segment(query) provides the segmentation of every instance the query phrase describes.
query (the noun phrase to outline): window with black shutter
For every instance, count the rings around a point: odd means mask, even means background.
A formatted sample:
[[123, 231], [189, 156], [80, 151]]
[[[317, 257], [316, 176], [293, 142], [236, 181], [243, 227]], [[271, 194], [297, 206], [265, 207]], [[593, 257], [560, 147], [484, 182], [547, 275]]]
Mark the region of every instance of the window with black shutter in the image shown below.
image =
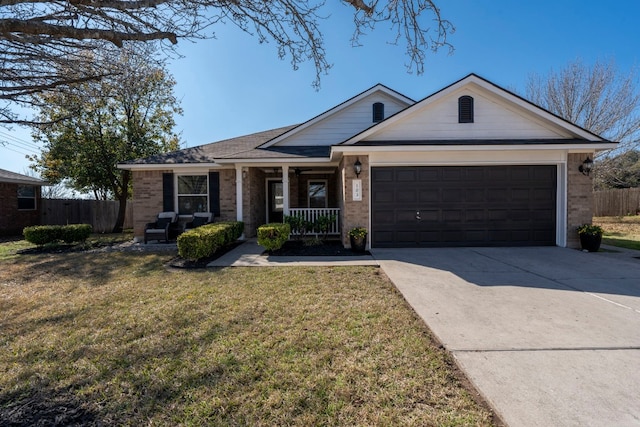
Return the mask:
[[384, 104], [379, 102], [377, 102], [373, 104], [373, 122], [375, 123], [380, 122], [384, 120]]
[[459, 115], [459, 123], [474, 123], [474, 99], [470, 96], [463, 96], [458, 99]]

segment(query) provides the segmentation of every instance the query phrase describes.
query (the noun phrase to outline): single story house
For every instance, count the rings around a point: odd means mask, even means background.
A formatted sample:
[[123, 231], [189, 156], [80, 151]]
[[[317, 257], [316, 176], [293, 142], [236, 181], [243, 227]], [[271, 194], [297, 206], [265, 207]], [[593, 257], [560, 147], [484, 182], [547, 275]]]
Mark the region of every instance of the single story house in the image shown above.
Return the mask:
[[47, 183], [39, 179], [16, 173], [2, 169], [0, 169], [0, 235], [8, 236], [21, 235], [24, 227], [40, 224], [41, 210], [41, 187]]
[[217, 220], [244, 220], [246, 237], [255, 236], [258, 225], [283, 220], [284, 215], [302, 215], [313, 220], [317, 215], [336, 214], [333, 230], [348, 247], [348, 230], [359, 225], [368, 228], [370, 247], [555, 245], [577, 247], [579, 243], [575, 227], [592, 220], [592, 182], [588, 174], [595, 152], [613, 148], [617, 145], [576, 125], [472, 73], [418, 102], [379, 84], [301, 124], [261, 132], [119, 164], [133, 173], [134, 235], [143, 235], [144, 225], [162, 211], [176, 211], [183, 216], [198, 211], [212, 211]]

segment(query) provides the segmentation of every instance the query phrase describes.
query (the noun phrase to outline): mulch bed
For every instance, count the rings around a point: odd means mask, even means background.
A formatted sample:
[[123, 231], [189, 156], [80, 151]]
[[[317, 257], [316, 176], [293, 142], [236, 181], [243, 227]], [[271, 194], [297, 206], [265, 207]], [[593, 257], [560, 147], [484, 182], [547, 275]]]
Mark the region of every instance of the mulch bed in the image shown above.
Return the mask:
[[290, 240], [285, 243], [281, 249], [267, 253], [271, 256], [355, 256], [370, 255], [369, 251], [361, 252], [355, 252], [350, 249], [344, 248], [341, 242], [336, 240], [330, 240], [324, 241], [320, 244], [314, 244], [310, 245], [308, 242], [295, 240]]

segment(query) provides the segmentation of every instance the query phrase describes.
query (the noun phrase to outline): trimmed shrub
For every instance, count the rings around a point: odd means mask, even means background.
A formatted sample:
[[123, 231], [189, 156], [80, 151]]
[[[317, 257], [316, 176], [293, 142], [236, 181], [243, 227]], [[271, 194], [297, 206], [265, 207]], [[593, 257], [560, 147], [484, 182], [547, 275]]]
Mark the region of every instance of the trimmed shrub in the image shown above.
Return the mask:
[[72, 225], [62, 226], [61, 234], [61, 238], [65, 243], [80, 242], [85, 242], [90, 236], [92, 232], [92, 226], [89, 224], [74, 224]]
[[212, 256], [218, 249], [235, 241], [241, 236], [244, 230], [244, 223], [238, 221], [234, 222], [219, 222], [205, 225], [186, 231], [177, 238], [178, 252], [181, 257], [193, 261]]
[[74, 224], [62, 226], [56, 225], [35, 226], [25, 227], [23, 230], [23, 234], [26, 240], [32, 243], [40, 246], [56, 242], [61, 240], [66, 243], [83, 242], [92, 234], [92, 226], [88, 224]]
[[280, 249], [289, 238], [292, 229], [288, 223], [271, 223], [269, 224], [263, 225], [258, 228], [258, 244], [264, 247], [269, 251]]

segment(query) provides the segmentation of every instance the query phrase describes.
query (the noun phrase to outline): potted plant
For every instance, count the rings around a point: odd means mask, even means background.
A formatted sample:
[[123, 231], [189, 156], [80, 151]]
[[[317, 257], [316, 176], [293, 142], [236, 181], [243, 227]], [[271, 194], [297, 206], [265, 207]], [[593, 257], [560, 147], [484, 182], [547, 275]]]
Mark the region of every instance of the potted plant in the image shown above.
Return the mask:
[[349, 231], [349, 233], [351, 248], [354, 252], [364, 252], [366, 248], [366, 242], [367, 232], [366, 228], [362, 227], [355, 227]]
[[597, 252], [601, 244], [602, 238], [603, 230], [600, 226], [596, 225], [588, 224], [584, 224], [577, 227], [577, 231], [579, 235], [582, 249], [591, 252]]

